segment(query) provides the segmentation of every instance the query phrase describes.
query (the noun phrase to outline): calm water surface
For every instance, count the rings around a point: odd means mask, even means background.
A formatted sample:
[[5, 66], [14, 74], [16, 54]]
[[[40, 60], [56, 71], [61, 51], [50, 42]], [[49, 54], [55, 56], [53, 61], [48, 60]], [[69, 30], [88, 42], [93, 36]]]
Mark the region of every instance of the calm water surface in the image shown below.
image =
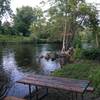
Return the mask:
[[29, 86], [16, 83], [16, 81], [22, 78], [27, 75], [32, 73], [33, 74], [44, 74], [48, 75], [53, 71], [56, 69], [60, 68], [60, 66], [59, 62], [55, 61], [47, 60], [43, 58], [39, 61], [39, 59], [38, 59], [40, 55], [44, 55], [48, 52], [52, 51], [55, 52], [60, 50], [60, 45], [58, 44], [17, 44], [15, 45], [0, 45], [0, 83], [4, 83], [5, 85], [9, 86], [10, 90], [9, 89], [8, 95], [13, 96], [19, 97], [23, 97], [28, 94], [28, 87]]

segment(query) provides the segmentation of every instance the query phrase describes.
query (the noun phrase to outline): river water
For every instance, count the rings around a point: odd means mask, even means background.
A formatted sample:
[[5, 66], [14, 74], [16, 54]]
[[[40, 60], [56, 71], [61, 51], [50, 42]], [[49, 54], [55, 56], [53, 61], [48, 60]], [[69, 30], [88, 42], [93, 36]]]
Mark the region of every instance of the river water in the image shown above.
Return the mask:
[[51, 51], [55, 52], [60, 50], [61, 49], [59, 44], [14, 44], [12, 45], [0, 45], [0, 83], [2, 83], [6, 85], [7, 86], [9, 86], [9, 90], [7, 94], [8, 95], [10, 96], [23, 97], [27, 95], [28, 95], [29, 91], [28, 92], [28, 87], [29, 86], [16, 83], [16, 81], [28, 75], [29, 74], [41, 74], [48, 75], [53, 71], [56, 69], [60, 68], [60, 66], [59, 62], [50, 60], [47, 61], [45, 58], [43, 58], [39, 60], [39, 56], [41, 55], [45, 55], [47, 52], [51, 52]]

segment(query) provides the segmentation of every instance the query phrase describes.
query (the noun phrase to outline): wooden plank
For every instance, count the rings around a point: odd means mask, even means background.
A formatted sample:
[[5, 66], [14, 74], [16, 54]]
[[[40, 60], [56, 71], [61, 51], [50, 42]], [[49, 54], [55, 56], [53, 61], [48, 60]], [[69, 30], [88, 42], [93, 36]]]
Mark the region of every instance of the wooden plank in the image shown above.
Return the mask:
[[84, 90], [84, 88], [81, 88], [77, 86], [77, 87], [66, 85], [67, 86], [63, 85], [54, 83], [50, 84], [52, 83], [48, 83], [37, 81], [25, 80], [26, 79], [19, 81], [18, 82], [18, 83], [27, 84], [35, 85], [45, 87], [53, 88], [66, 90], [71, 91], [78, 92], [82, 93]]
[[16, 82], [19, 82], [17, 83], [28, 84], [35, 85], [39, 86], [52, 88], [61, 89], [69, 91], [77, 92], [82, 93], [84, 92], [90, 82], [86, 80], [79, 80], [73, 79], [63, 78], [48, 76], [34, 75], [30, 75], [26, 77]]
[[22, 99], [11, 96], [8, 96], [3, 99], [4, 100], [24, 100], [26, 99]]
[[67, 81], [65, 80], [70, 81], [84, 82], [82, 83], [86, 82], [91, 82], [87, 80], [81, 80], [68, 78], [59, 77], [49, 76], [39, 75], [35, 75], [31, 74], [31, 75], [26, 76], [31, 78], [35, 77], [33, 78], [39, 78], [37, 79], [42, 78], [40, 79], [45, 79], [52, 80], [50, 79], [54, 80], [52, 79], [57, 80], [62, 80], [65, 81], [63, 80]]
[[30, 75], [25, 78], [27, 79], [32, 79], [33, 81], [33, 79], [41, 81], [41, 80], [47, 82], [51, 82], [49, 81], [54, 82], [58, 82], [70, 84], [75, 84], [79, 86], [80, 85], [81, 86], [83, 84], [87, 84], [91, 81], [85, 80], [80, 80], [74, 79], [64, 78], [58, 77], [48, 76], [34, 75]]
[[33, 79], [31, 80], [35, 79], [39, 81], [41, 81], [41, 80], [46, 82], [50, 82], [48, 83], [52, 82], [58, 84], [56, 83], [60, 84], [60, 83], [65, 85], [66, 84], [80, 87], [84, 87], [89, 83], [91, 82], [87, 80], [80, 80], [74, 79], [64, 78], [58, 77], [48, 76], [34, 75], [30, 75], [29, 74], [28, 79]]
[[[33, 84], [35, 80], [35, 82], [39, 82], [39, 83], [41, 82], [45, 84], [48, 84], [48, 85], [50, 84], [54, 86], [55, 85], [56, 86], [58, 85], [58, 88], [59, 86], [63, 86], [64, 87], [64, 86], [67, 86], [67, 87], [74, 87], [74, 88], [76, 87], [79, 88], [79, 87], [84, 88], [86, 86], [86, 84], [75, 84], [76, 83], [68, 82], [68, 81], [57, 81], [53, 79], [53, 80], [47, 80], [45, 79], [43, 80], [43, 79], [35, 79], [35, 78], [30, 78], [30, 77], [29, 78], [26, 78], [27, 81], [31, 81]], [[33, 82], [32, 81], [33, 81]], [[83, 85], [84, 85], [84, 86]]]

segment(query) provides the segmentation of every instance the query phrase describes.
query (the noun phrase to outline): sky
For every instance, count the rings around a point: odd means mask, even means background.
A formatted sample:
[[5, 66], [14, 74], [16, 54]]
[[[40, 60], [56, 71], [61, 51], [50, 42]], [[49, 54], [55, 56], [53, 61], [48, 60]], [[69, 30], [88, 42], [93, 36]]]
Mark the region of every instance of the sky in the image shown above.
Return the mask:
[[[48, 8], [47, 7], [48, 5], [45, 6], [45, 8], [44, 7], [44, 5], [41, 5], [40, 2], [44, 0], [12, 0], [11, 1], [11, 7], [15, 14], [16, 10], [16, 8], [19, 8], [23, 6], [29, 6], [34, 7], [39, 6], [43, 8], [43, 9]], [[46, 1], [48, 0], [45, 0]]]
[[87, 3], [100, 3], [100, 0], [86, 0]]
[[[44, 8], [44, 6], [39, 4], [42, 0], [11, 0], [11, 7], [15, 14], [16, 8], [18, 8], [23, 6], [27, 6], [27, 5], [32, 7], [36, 7], [36, 5], [37, 5], [43, 8], [43, 9], [47, 8], [48, 5], [47, 4]], [[100, 3], [100, 0], [86, 0], [87, 3]], [[44, 0], [46, 1], [48, 0]]]
[[[13, 13], [16, 13], [16, 8], [21, 8], [22, 6], [31, 6], [31, 7], [35, 7], [38, 6], [41, 7], [43, 10], [46, 10], [48, 8], [49, 4], [46, 3], [45, 7], [43, 4], [40, 4], [41, 1], [43, 1], [43, 0], [11, 0], [11, 8], [13, 10]], [[93, 3], [94, 5], [95, 3], [100, 3], [100, 0], [86, 0], [87, 3]], [[3, 22], [7, 19], [10, 21], [10, 18], [7, 16], [8, 18], [5, 19], [4, 17], [2, 21]], [[98, 8], [96, 8], [100, 10], [100, 5], [98, 6]], [[98, 15], [99, 17], [98, 18], [100, 18], [100, 11]], [[48, 0], [44, 0], [45, 2], [47, 2]]]

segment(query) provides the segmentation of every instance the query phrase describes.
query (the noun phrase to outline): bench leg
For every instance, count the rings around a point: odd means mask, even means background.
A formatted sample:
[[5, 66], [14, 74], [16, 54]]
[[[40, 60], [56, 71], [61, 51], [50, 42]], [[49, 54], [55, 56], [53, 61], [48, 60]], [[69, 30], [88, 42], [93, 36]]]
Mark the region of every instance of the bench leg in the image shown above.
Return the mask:
[[48, 88], [46, 88], [46, 94], [44, 95], [48, 95]]
[[84, 100], [84, 94], [81, 94], [81, 100]]
[[71, 94], [72, 96], [72, 100], [74, 99], [73, 95], [73, 91]]
[[30, 100], [31, 100], [32, 96], [31, 95], [31, 85], [29, 83], [29, 90]]
[[38, 88], [39, 87], [35, 86], [36, 92], [36, 100], [38, 100]]
[[38, 90], [39, 92], [38, 86], [35, 86], [36, 90], [36, 100], [40, 100], [46, 96], [48, 95], [48, 88], [46, 88], [46, 93], [42, 96], [39, 98], [38, 95]]
[[[73, 92], [72, 91], [71, 96], [71, 100], [75, 100], [73, 99], [77, 100], [77, 94], [78, 96], [77, 91], [74, 96]], [[84, 100], [84, 94], [81, 94], [81, 100]], [[75, 96], [75, 98], [73, 97]]]
[[70, 99], [74, 100], [77, 100], [77, 92], [74, 93], [73, 91], [71, 94], [72, 98]]
[[39, 98], [39, 100], [43, 99], [44, 97], [48, 95], [48, 88], [46, 88], [46, 91], [44, 95]]
[[75, 99], [77, 100], [77, 91], [75, 94]]

